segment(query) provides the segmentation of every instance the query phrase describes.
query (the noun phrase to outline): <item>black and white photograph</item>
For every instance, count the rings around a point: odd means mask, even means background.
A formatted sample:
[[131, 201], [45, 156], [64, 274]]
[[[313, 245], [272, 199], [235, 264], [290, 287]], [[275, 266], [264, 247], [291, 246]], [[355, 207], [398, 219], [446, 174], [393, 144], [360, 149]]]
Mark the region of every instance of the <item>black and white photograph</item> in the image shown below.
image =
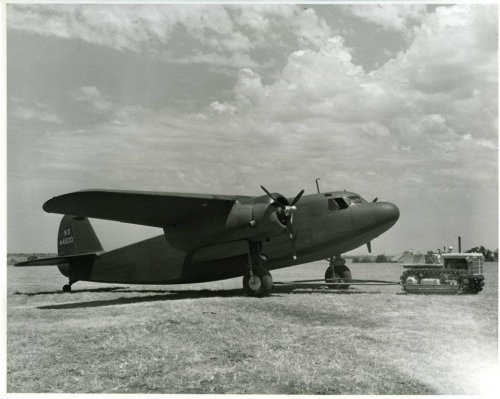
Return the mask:
[[498, 341], [498, 2], [286, 2], [282, 1], [156, 2], [10, 2], [2, 3], [5, 89], [5, 237], [3, 384], [6, 397], [37, 393], [98, 394], [465, 395], [496, 396], [499, 392]]

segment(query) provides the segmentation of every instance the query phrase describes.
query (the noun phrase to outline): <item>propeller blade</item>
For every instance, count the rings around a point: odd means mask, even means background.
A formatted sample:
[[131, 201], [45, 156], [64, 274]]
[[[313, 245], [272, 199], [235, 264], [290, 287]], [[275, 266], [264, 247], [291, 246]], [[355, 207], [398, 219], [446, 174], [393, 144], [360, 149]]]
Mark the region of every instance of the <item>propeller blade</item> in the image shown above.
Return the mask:
[[272, 199], [273, 199], [274, 202], [278, 202], [273, 196], [265, 187], [261, 185], [261, 187], [266, 194]]
[[279, 219], [282, 224], [286, 225], [286, 230], [289, 237], [292, 253], [293, 259], [296, 260], [297, 259], [296, 252], [295, 243], [297, 235], [293, 230], [293, 213], [298, 209], [295, 205], [300, 199], [304, 193], [304, 189], [299, 192], [289, 205], [287, 200], [278, 201], [265, 187], [261, 185], [262, 190], [272, 199], [276, 208], [276, 213]]
[[371, 242], [367, 242], [367, 245], [366, 243], [368, 250], [368, 251], [370, 254], [372, 250], [371, 247]]
[[291, 203], [290, 205], [293, 206], [299, 201], [301, 197], [304, 193], [305, 190], [303, 188], [297, 195]]
[[293, 233], [293, 229], [291, 224], [290, 223], [287, 227], [287, 229], [289, 233], [291, 250], [292, 250], [292, 256], [295, 261], [297, 259], [295, 243], [298, 235], [298, 232]]
[[378, 197], [375, 197], [372, 201], [373, 203], [378, 201]]

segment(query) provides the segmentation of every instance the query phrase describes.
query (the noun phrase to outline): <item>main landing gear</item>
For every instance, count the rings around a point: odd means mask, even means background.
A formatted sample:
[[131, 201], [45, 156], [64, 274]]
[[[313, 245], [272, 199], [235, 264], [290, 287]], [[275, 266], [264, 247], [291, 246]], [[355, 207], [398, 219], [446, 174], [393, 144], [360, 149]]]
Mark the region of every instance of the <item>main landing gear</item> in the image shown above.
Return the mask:
[[[329, 283], [336, 282], [341, 282], [348, 281], [352, 280], [351, 270], [345, 265], [346, 261], [339, 255], [329, 258], [330, 264], [325, 273], [325, 282]], [[348, 289], [350, 284], [343, 284], [341, 285], [329, 285], [329, 288], [336, 289]], [[340, 281], [332, 279], [341, 279]]]
[[72, 284], [76, 283], [77, 281], [77, 280], [75, 281], [69, 281], [68, 284], [65, 284], [62, 289], [62, 290], [64, 293], [68, 293], [71, 292], [71, 288]]
[[262, 253], [262, 242], [249, 241], [249, 271], [243, 276], [243, 287], [246, 294], [250, 296], [261, 297], [269, 295], [273, 287], [273, 282], [271, 274], [262, 266], [262, 263], [265, 258]]

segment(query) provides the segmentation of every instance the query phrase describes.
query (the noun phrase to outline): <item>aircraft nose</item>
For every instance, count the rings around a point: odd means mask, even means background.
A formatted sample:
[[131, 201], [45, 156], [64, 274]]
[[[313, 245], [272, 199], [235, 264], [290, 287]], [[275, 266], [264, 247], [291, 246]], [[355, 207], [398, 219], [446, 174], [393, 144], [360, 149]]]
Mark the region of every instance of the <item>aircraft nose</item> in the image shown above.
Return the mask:
[[384, 225], [390, 223], [394, 224], [399, 218], [400, 214], [399, 210], [396, 205], [386, 202], [378, 203], [377, 212], [376, 216], [377, 220], [380, 225]]
[[368, 232], [373, 230], [382, 228], [385, 231], [394, 225], [400, 216], [399, 209], [394, 204], [386, 202], [367, 203], [365, 206], [353, 207], [352, 210], [352, 218], [354, 227], [361, 232]]

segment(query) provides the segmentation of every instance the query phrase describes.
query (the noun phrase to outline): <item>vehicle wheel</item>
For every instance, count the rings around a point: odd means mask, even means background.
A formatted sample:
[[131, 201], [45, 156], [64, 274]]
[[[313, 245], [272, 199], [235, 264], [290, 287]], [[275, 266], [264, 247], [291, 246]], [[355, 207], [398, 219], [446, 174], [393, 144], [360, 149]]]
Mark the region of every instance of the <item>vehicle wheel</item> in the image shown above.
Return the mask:
[[271, 293], [273, 286], [273, 282], [271, 274], [263, 268], [259, 267], [253, 267], [253, 277], [248, 273], [244, 275], [243, 280], [243, 287], [246, 294], [250, 296], [259, 297], [267, 296]]
[[405, 279], [403, 283], [405, 285], [413, 285], [418, 284], [418, 276], [409, 274]]
[[470, 294], [478, 294], [481, 290], [482, 292], [482, 287], [480, 283], [480, 282], [473, 280], [469, 282], [466, 292]]
[[[325, 282], [329, 282], [333, 277], [342, 279], [343, 280], [352, 280], [351, 270], [345, 265], [340, 265], [335, 268], [335, 276], [333, 276], [333, 267], [331, 266], [328, 267], [325, 273]], [[342, 285], [329, 285], [329, 288], [334, 289], [348, 289], [350, 284], [344, 284]]]
[[71, 292], [71, 286], [68, 284], [67, 284], [63, 286], [63, 292], [68, 293], [66, 292]]

